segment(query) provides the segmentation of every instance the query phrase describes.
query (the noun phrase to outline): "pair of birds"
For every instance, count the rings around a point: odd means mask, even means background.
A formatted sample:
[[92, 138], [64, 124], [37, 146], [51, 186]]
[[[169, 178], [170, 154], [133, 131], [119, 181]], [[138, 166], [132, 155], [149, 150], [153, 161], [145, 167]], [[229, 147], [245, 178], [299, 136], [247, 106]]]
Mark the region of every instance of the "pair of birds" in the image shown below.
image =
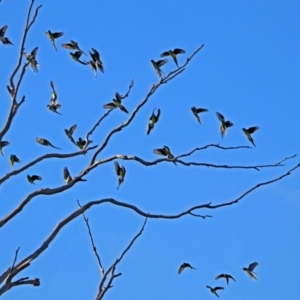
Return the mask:
[[[243, 270], [249, 275], [251, 279], [257, 280], [256, 274], [254, 271], [255, 267], [259, 264], [256, 262], [249, 264], [249, 266], [248, 267], [244, 267]], [[217, 276], [215, 279], [216, 280], [224, 278], [226, 280], [227, 286], [230, 280], [236, 281], [231, 275], [227, 274], [224, 273]], [[214, 294], [218, 297], [220, 296], [217, 293], [218, 290], [224, 290], [224, 287], [220, 287], [218, 286], [213, 288], [213, 287], [207, 285], [206, 287]], [[184, 269], [188, 268], [196, 270], [197, 269], [193, 267], [188, 263], [184, 262], [179, 268], [178, 273], [179, 275]]]
[[[87, 142], [86, 140], [83, 140], [80, 136], [76, 142], [75, 141], [73, 137], [73, 133], [74, 133], [77, 127], [77, 124], [74, 125], [69, 128], [71, 129], [64, 129], [65, 132], [67, 136], [73, 144], [81, 149], [81, 150], [84, 149], [87, 144]], [[88, 142], [91, 143], [94, 141], [90, 140]]]
[[[171, 56], [175, 63], [177, 67], [178, 68], [179, 68], [177, 59], [177, 55], [180, 54], [184, 54], [185, 52], [185, 50], [178, 48], [173, 49], [175, 50], [170, 50], [162, 53], [160, 56], [160, 57]], [[162, 78], [163, 73], [161, 69], [162, 66], [167, 63], [168, 60], [166, 59], [162, 59], [164, 60], [159, 60], [157, 61], [151, 60], [152, 65], [157, 75], [161, 78]]]
[[14, 45], [6, 36], [5, 38], [5, 34], [8, 27], [9, 26], [5, 25], [0, 29], [0, 41], [5, 45]]

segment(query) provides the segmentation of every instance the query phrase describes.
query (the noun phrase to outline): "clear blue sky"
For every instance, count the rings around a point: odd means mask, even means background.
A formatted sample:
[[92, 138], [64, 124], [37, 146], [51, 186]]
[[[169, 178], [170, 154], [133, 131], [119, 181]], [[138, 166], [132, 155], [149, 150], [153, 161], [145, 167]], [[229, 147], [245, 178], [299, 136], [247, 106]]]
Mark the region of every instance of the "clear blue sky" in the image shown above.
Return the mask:
[[[213, 149], [199, 152], [184, 160], [232, 165], [250, 165], [273, 164], [289, 156], [300, 152], [299, 131], [300, 68], [299, 1], [117, 1], [37, 1], [35, 5], [44, 4], [29, 34], [25, 48], [27, 52], [38, 46], [39, 73], [28, 69], [19, 92], [27, 97], [5, 139], [12, 143], [4, 149], [5, 156], [0, 158], [1, 177], [9, 171], [8, 156], [13, 153], [21, 159], [22, 165], [41, 155], [55, 152], [34, 142], [36, 137], [44, 137], [63, 150], [58, 153], [70, 153], [76, 150], [64, 134], [64, 129], [77, 124], [76, 137], [84, 136], [104, 112], [103, 104], [110, 102], [116, 92], [125, 93], [132, 78], [136, 82], [129, 97], [123, 101], [130, 113], [158, 80], [150, 63], [151, 59], [157, 60], [162, 52], [178, 47], [186, 50], [186, 54], [178, 56], [179, 65], [201, 44], [206, 44], [181, 75], [159, 89], [142, 109], [130, 126], [114, 136], [98, 159], [103, 159], [116, 154], [136, 155], [148, 161], [157, 159], [152, 150], [168, 144], [175, 156], [210, 143], [220, 143], [223, 147], [251, 145], [242, 132], [241, 127], [260, 126], [254, 136], [257, 148], [228, 151]], [[197, 212], [214, 216], [205, 220], [188, 216], [174, 221], [149, 219], [143, 234], [116, 269], [123, 274], [115, 280], [105, 299], [215, 299], [205, 285], [226, 287], [219, 294], [221, 299], [299, 299], [298, 291], [300, 260], [299, 216], [300, 204], [299, 170], [275, 184], [257, 189], [236, 205], [215, 210], [205, 210]], [[15, 251], [20, 246], [19, 259], [23, 259], [38, 247], [60, 221], [77, 208], [76, 198], [83, 204], [93, 200], [109, 197], [135, 205], [147, 213], [176, 214], [192, 206], [209, 202], [219, 204], [236, 198], [255, 185], [283, 174], [300, 161], [296, 158], [282, 167], [256, 170], [232, 170], [201, 167], [187, 167], [166, 162], [152, 167], [146, 167], [136, 162], [118, 160], [127, 170], [125, 181], [117, 192], [117, 179], [112, 161], [86, 175], [87, 183], [79, 183], [73, 188], [51, 197], [41, 196], [34, 198], [17, 217], [0, 230], [0, 267], [1, 273], [12, 263]], [[22, 286], [12, 289], [2, 299], [94, 299], [100, 276], [84, 222], [81, 216], [65, 227], [47, 250], [16, 278], [30, 276], [41, 280], [41, 287]], [[91, 208], [87, 213], [98, 250], [105, 268], [110, 266], [140, 229], [145, 220], [131, 211], [107, 204]], [[20, 203], [25, 196], [37, 189], [64, 185], [62, 170], [66, 165], [74, 176], [89, 163], [91, 154], [65, 160], [56, 159], [46, 160], [28, 171], [5, 182], [0, 188], [0, 219]], [[6, 88], [8, 77], [15, 65], [29, 1], [3, 0], [0, 4], [0, 26], [8, 25], [7, 35], [15, 45], [10, 47], [0, 44], [1, 62], [0, 117], [2, 129], [10, 103]], [[91, 69], [74, 62], [60, 44], [76, 40], [86, 52], [92, 47], [99, 50], [106, 71], [95, 80]], [[101, 144], [110, 129], [127, 120], [127, 114], [117, 110], [112, 112], [91, 137], [95, 144]], [[51, 113], [46, 107], [51, 96], [50, 79], [56, 84], [62, 116]], [[216, 110], [234, 123], [223, 140], [220, 136]], [[146, 125], [154, 107], [161, 108], [161, 118], [150, 135], [146, 136]], [[57, 53], [43, 31], [64, 31], [64, 36], [57, 40]], [[241, 269], [254, 261], [260, 263], [256, 270], [258, 281], [253, 281]], [[198, 124], [190, 110], [192, 106], [208, 108], [209, 112], [202, 115], [202, 125]], [[230, 273], [236, 280], [227, 286], [225, 282], [213, 279], [220, 273]], [[40, 174], [44, 179], [33, 186], [26, 181], [26, 174]], [[179, 276], [177, 271], [182, 262], [190, 262], [197, 270], [186, 270]], [[175, 65], [171, 59], [163, 68], [166, 73], [174, 69]]]

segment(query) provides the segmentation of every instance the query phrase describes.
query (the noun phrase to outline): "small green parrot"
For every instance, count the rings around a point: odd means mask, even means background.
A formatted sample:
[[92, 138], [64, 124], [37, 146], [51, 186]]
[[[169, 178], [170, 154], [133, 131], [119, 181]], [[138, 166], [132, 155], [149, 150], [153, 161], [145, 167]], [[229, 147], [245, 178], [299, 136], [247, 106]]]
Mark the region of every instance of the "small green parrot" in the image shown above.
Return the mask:
[[29, 54], [25, 52], [23, 52], [23, 54], [26, 58], [30, 64], [32, 69], [36, 72], [38, 72], [39, 65], [37, 61], [36, 60], [36, 56], [38, 49], [38, 47], [35, 47], [31, 52], [30, 54]]
[[14, 45], [6, 36], [5, 38], [5, 34], [8, 27], [6, 24], [5, 26], [3, 26], [0, 30], [0, 40], [4, 45], [8, 44], [9, 45]]
[[92, 52], [90, 51], [89, 50], [90, 57], [91, 55], [92, 60], [96, 65], [101, 72], [102, 70], [102, 73], [104, 73], [104, 69], [102, 61], [101, 61], [99, 52], [96, 49], [92, 48], [91, 47]]
[[151, 60], [152, 65], [157, 75], [161, 78], [162, 78], [162, 74], [163, 74], [161, 70], [161, 66], [162, 66], [167, 63], [167, 59], [162, 59], [164, 60], [159, 60], [157, 61]]
[[0, 141], [0, 152], [2, 155], [3, 157], [4, 155], [2, 148], [10, 144], [8, 141]]
[[94, 72], [94, 78], [98, 77], [97, 76], [97, 67], [96, 63], [92, 60], [91, 59], [88, 63], [91, 67]]
[[71, 52], [70, 51], [70, 56], [76, 61], [80, 63], [80, 64], [87, 65], [87, 63], [80, 60], [80, 58], [83, 53], [83, 51], [82, 50], [78, 50], [78, 51], [73, 52], [75, 53]]
[[87, 141], [82, 139], [80, 136], [78, 140], [76, 143], [76, 144], [81, 150], [86, 148], [87, 146], [89, 144], [93, 142], [92, 140], [88, 140], [88, 144], [87, 142]]
[[51, 104], [57, 100], [57, 94], [53, 80], [52, 82], [51, 80], [50, 85], [52, 89], [51, 98], [50, 100]]
[[217, 294], [217, 290], [224, 290], [224, 288], [222, 287], [217, 287], [213, 288], [209, 286], [205, 286], [209, 289], [211, 289], [209, 290], [219, 298], [219, 295]]
[[170, 159], [174, 159], [174, 156], [172, 155], [170, 150], [168, 146], [164, 146], [163, 148], [159, 149], [154, 149], [153, 151], [154, 153], [159, 155], [166, 156]]
[[253, 126], [255, 127], [249, 127], [248, 129], [242, 128], [243, 131], [247, 137], [250, 142], [256, 147], [255, 143], [251, 135], [253, 133], [260, 128], [257, 126]]
[[225, 119], [223, 115], [217, 112], [216, 113], [217, 117], [221, 123], [220, 128], [220, 130], [222, 138], [224, 137], [226, 133], [226, 129], [229, 127], [233, 126], [234, 124], [230, 121], [225, 121]]
[[255, 276], [256, 274], [254, 271], [255, 267], [259, 264], [256, 262], [249, 264], [248, 268], [244, 267], [243, 270], [249, 275], [251, 279], [256, 280], [257, 280], [257, 277]]
[[13, 167], [14, 163], [19, 163], [21, 162], [17, 156], [13, 154], [11, 154], [9, 159], [10, 163], [11, 171], [13, 171]]
[[120, 167], [118, 163], [119, 162], [115, 162], [114, 164], [116, 172], [116, 173], [118, 176], [119, 177], [117, 190], [118, 190], [120, 186], [123, 182], [125, 177], [126, 171], [126, 170], [124, 166]]
[[193, 107], [191, 109], [197, 120], [201, 125], [201, 120], [199, 115], [197, 114], [204, 112], [208, 112], [208, 110], [203, 108], [199, 108]]
[[76, 42], [72, 40], [70, 40], [70, 43], [62, 44], [62, 47], [66, 49], [73, 50], [79, 50], [79, 51], [81, 50], [77, 42]]
[[[66, 185], [68, 185], [73, 179], [70, 174], [67, 167], [64, 167], [63, 174], [63, 175]], [[77, 181], [88, 181], [85, 179], [81, 179], [81, 178]]]
[[61, 149], [54, 146], [47, 140], [42, 138], [36, 138], [36, 141], [40, 144], [44, 146], [50, 146], [57, 149], [61, 150]]
[[157, 123], [159, 119], [160, 115], [160, 109], [158, 109], [157, 114], [156, 116], [155, 113], [155, 109], [157, 108], [155, 108], [152, 113], [151, 118], [150, 116], [149, 123], [147, 129], [147, 135], [149, 135], [151, 131], [154, 127], [155, 123]]
[[46, 33], [46, 34], [49, 38], [56, 51], [57, 51], [56, 45], [55, 43], [55, 39], [59, 38], [60, 37], [65, 33], [61, 32], [53, 32], [53, 33], [49, 30], [44, 32]]
[[186, 268], [190, 268], [191, 270], [195, 269], [193, 270], [197, 270], [197, 269], [193, 267], [188, 263], [185, 262], [179, 267], [178, 274], [182, 274], [180, 273]]
[[77, 127], [77, 124], [73, 125], [68, 131], [68, 129], [64, 129], [65, 132], [67, 136], [71, 141], [73, 143], [75, 144], [73, 145], [77, 145], [75, 142], [74, 138], [72, 137], [74, 136], [72, 136], [75, 131]]
[[37, 180], [42, 180], [42, 177], [37, 175], [31, 175], [33, 176], [27, 175], [27, 180], [30, 182], [28, 183], [35, 184], [34, 181]]
[[122, 98], [122, 96], [117, 92], [115, 93], [115, 97], [112, 101], [114, 102], [106, 104], [103, 107], [107, 109], [113, 109], [117, 107], [119, 107], [123, 112], [128, 113], [127, 109], [121, 104]]
[[53, 102], [52, 104], [48, 105], [47, 106], [49, 110], [60, 115], [63, 115], [56, 110], [62, 107], [61, 106], [57, 101]]
[[170, 56], [172, 57], [177, 67], [179, 68], [177, 60], [177, 54], [181, 54], [185, 53], [185, 50], [177, 48], [173, 49], [175, 50], [171, 50], [164, 52], [160, 55], [161, 57]]
[[230, 279], [231, 279], [235, 281], [235, 280], [231, 275], [227, 274], [222, 274], [218, 275], [215, 279], [217, 280], [223, 278], [225, 278], [227, 283], [228, 286], [229, 280]]

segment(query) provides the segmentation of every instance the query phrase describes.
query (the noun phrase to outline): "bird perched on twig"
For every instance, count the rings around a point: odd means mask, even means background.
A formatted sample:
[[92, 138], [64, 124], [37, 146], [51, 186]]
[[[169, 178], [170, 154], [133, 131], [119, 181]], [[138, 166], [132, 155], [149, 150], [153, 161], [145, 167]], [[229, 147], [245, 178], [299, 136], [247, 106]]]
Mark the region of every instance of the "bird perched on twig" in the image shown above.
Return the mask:
[[179, 268], [178, 270], [178, 274], [182, 274], [181, 273], [184, 269], [189, 268], [192, 270], [194, 269], [195, 270], [197, 269], [193, 267], [188, 263], [184, 262]]
[[226, 129], [229, 127], [233, 126], [234, 124], [230, 121], [225, 121], [225, 119], [223, 115], [217, 112], [216, 113], [217, 117], [221, 123], [220, 128], [220, 130], [222, 138], [224, 137], [226, 133]]
[[191, 109], [198, 122], [201, 124], [201, 120], [199, 115], [197, 114], [204, 112], [208, 112], [208, 110], [203, 108], [199, 108], [193, 107]]
[[31, 175], [33, 176], [27, 175], [27, 180], [30, 182], [28, 183], [35, 184], [34, 181], [37, 180], [42, 180], [42, 177], [37, 175]]
[[242, 128], [243, 131], [247, 137], [250, 142], [256, 147], [255, 143], [251, 135], [253, 133], [260, 128], [257, 126], [253, 126], [255, 127], [249, 127], [248, 129]]
[[[71, 176], [67, 167], [65, 167], [64, 166], [63, 175], [66, 185], [67, 185], [74, 179]], [[85, 179], [79, 178], [78, 181], [88, 181]]]
[[170, 56], [172, 57], [177, 67], [179, 67], [178, 65], [177, 58], [177, 54], [181, 54], [185, 53], [185, 50], [177, 48], [173, 49], [175, 50], [171, 50], [164, 52], [160, 55], [161, 57]]
[[14, 45], [6, 36], [5, 38], [5, 34], [8, 27], [6, 24], [5, 26], [3, 26], [0, 30], [0, 41], [5, 45]]
[[164, 146], [163, 148], [158, 149], [154, 149], [153, 151], [154, 153], [159, 155], [166, 156], [170, 159], [174, 159], [174, 157], [171, 152], [168, 146]]
[[125, 177], [126, 171], [125, 167], [123, 166], [119, 167], [121, 166], [117, 163], [119, 162], [115, 162], [114, 164], [116, 172], [116, 174], [117, 174], [119, 178], [118, 181], [118, 185], [117, 190], [118, 190], [120, 186], [123, 182]]
[[255, 276], [256, 274], [254, 271], [255, 267], [259, 264], [256, 262], [249, 264], [248, 268], [244, 267], [243, 270], [249, 275], [251, 279], [256, 280], [257, 280], [257, 277]]
[[147, 135], [149, 135], [151, 131], [154, 127], [155, 123], [157, 123], [159, 119], [160, 115], [160, 109], [158, 109], [157, 114], [156, 116], [155, 113], [155, 109], [157, 108], [155, 108], [152, 113], [151, 117], [150, 117], [147, 129]]
[[41, 138], [36, 138], [36, 141], [40, 144], [44, 146], [50, 146], [52, 147], [60, 150], [60, 148], [53, 146], [48, 140]]
[[167, 63], [167, 59], [162, 59], [164, 60], [159, 60], [157, 61], [151, 60], [152, 65], [157, 75], [161, 78], [162, 78], [163, 71], [162, 73], [161, 66], [162, 66]]
[[46, 33], [46, 34], [49, 38], [56, 51], [57, 51], [56, 45], [55, 43], [55, 39], [59, 38], [60, 37], [65, 33], [61, 32], [53, 32], [53, 33], [49, 30], [44, 32]]

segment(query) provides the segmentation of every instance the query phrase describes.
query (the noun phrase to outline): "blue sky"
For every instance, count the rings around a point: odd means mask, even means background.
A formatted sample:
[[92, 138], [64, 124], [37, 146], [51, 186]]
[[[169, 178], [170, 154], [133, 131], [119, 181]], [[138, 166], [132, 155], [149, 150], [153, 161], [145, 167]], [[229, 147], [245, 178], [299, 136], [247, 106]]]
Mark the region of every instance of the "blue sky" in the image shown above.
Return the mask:
[[[19, 100], [23, 94], [27, 97], [5, 138], [12, 143], [4, 149], [5, 156], [0, 158], [1, 177], [9, 171], [8, 156], [16, 153], [23, 165], [44, 154], [57, 152], [34, 142], [36, 137], [44, 137], [62, 149], [59, 154], [77, 151], [64, 134], [64, 129], [77, 124], [75, 137], [84, 136], [104, 113], [103, 104], [110, 102], [116, 91], [124, 95], [132, 78], [135, 83], [129, 98], [123, 101], [130, 114], [158, 79], [150, 63], [151, 59], [157, 60], [162, 52], [178, 47], [186, 50], [186, 54], [177, 56], [180, 66], [201, 44], [205, 45], [178, 77], [160, 88], [140, 111], [130, 126], [113, 136], [98, 159], [103, 159], [117, 154], [136, 155], [149, 162], [157, 159], [152, 150], [168, 144], [175, 156], [211, 143], [223, 146], [252, 146], [242, 132], [241, 127], [260, 126], [253, 136], [257, 148], [227, 151], [212, 149], [200, 151], [184, 160], [218, 164], [245, 165], [274, 164], [289, 156], [299, 153], [300, 44], [299, 29], [300, 2], [295, 1], [197, 1], [133, 1], [35, 1], [43, 6], [24, 46], [27, 52], [38, 46], [39, 73], [34, 73], [28, 67], [20, 89]], [[149, 219], [143, 233], [119, 265], [117, 271], [123, 274], [115, 280], [105, 299], [215, 299], [205, 285], [226, 287], [219, 294], [221, 299], [297, 299], [300, 240], [298, 231], [300, 206], [299, 169], [289, 176], [271, 185], [259, 188], [235, 205], [213, 210], [202, 210], [197, 212], [214, 216], [205, 220], [188, 216], [173, 221]], [[19, 259], [23, 259], [37, 248], [52, 231], [58, 222], [77, 209], [77, 198], [83, 204], [93, 200], [109, 197], [135, 205], [145, 212], [164, 214], [176, 214], [195, 205], [210, 202], [214, 205], [233, 200], [258, 183], [273, 179], [285, 173], [300, 161], [297, 157], [282, 167], [253, 170], [176, 166], [168, 161], [148, 168], [134, 161], [117, 161], [127, 169], [125, 180], [118, 191], [113, 162], [102, 165], [86, 175], [87, 183], [77, 183], [73, 188], [50, 197], [40, 196], [35, 198], [11, 221], [0, 230], [1, 247], [0, 274], [12, 264], [15, 251], [20, 246]], [[79, 217], [65, 227], [47, 250], [15, 279], [27, 276], [40, 278], [41, 286], [37, 288], [27, 286], [15, 288], [5, 294], [4, 299], [91, 299], [95, 297], [100, 276], [83, 219]], [[141, 228], [145, 219], [131, 211], [108, 204], [91, 208], [87, 213], [104, 269], [111, 265]], [[75, 176], [87, 165], [92, 153], [84, 157], [46, 160], [2, 184], [0, 192], [0, 219], [10, 212], [30, 193], [41, 188], [64, 186], [62, 172], [65, 165]], [[0, 5], [0, 26], [8, 25], [7, 35], [15, 45], [11, 47], [0, 44], [1, 58], [0, 120], [2, 129], [10, 104], [6, 87], [9, 75], [15, 66], [29, 1], [3, 0]], [[74, 62], [60, 44], [76, 40], [87, 53], [92, 46], [99, 51], [106, 71], [94, 80], [92, 70]], [[95, 145], [101, 145], [110, 130], [129, 118], [125, 113], [115, 109], [101, 124], [91, 137]], [[46, 107], [51, 95], [50, 80], [54, 81], [62, 108], [62, 116], [51, 113]], [[234, 123], [223, 140], [220, 136], [216, 110]], [[150, 135], [145, 135], [148, 120], [155, 106], [161, 109], [161, 118]], [[57, 53], [43, 31], [64, 31], [64, 36], [57, 40]], [[241, 269], [255, 261], [260, 264], [256, 269], [258, 281], [253, 281]], [[202, 125], [198, 124], [190, 110], [192, 106], [208, 108], [209, 112], [202, 115]], [[230, 273], [236, 280], [227, 286], [225, 282], [213, 279], [221, 273]], [[26, 174], [40, 174], [44, 179], [33, 186], [26, 181]], [[183, 262], [190, 262], [197, 270], [186, 270], [179, 276], [176, 271]], [[165, 75], [176, 68], [171, 58], [163, 68]]]

